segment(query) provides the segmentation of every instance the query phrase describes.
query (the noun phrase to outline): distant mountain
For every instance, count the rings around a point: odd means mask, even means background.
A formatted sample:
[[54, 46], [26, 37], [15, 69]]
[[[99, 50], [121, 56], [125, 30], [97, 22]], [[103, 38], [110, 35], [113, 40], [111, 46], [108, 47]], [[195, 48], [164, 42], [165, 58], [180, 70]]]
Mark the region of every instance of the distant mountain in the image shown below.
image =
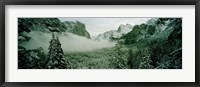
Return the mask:
[[121, 24], [118, 29], [117, 32], [121, 34], [125, 34], [131, 31], [133, 27], [131, 24], [125, 24], [127, 25]]
[[105, 40], [109, 40], [107, 41], [111, 40], [114, 40], [119, 39], [122, 35], [126, 34], [132, 30], [133, 26], [131, 24], [127, 24], [125, 25], [121, 24], [120, 26], [119, 24], [118, 30], [112, 30], [105, 32], [102, 34], [97, 35], [94, 39], [100, 41]]
[[67, 29], [67, 31], [77, 35], [83, 36], [89, 38], [91, 38], [89, 33], [88, 32], [85, 27], [85, 24], [82, 23], [78, 21], [74, 22], [70, 21], [67, 21], [63, 22]]

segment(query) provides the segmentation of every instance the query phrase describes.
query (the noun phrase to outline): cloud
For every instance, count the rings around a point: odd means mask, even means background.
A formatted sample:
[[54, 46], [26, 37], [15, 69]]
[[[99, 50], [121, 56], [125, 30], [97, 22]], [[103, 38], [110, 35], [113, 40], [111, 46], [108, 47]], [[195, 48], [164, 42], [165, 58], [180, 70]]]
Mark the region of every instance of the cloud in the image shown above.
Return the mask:
[[[61, 46], [64, 52], [71, 52], [88, 51], [92, 51], [92, 50], [104, 48], [111, 47], [115, 46], [115, 43], [114, 42], [102, 41], [96, 41], [83, 37], [70, 33], [66, 32], [64, 34], [60, 35], [59, 34], [59, 39], [61, 43]], [[28, 49], [35, 49], [41, 47], [44, 49], [45, 53], [47, 53], [48, 52], [49, 42], [52, 37], [52, 34], [50, 33], [46, 33], [35, 31], [31, 31], [33, 32], [30, 32], [29, 36], [31, 37], [30, 41], [21, 43], [18, 44]]]

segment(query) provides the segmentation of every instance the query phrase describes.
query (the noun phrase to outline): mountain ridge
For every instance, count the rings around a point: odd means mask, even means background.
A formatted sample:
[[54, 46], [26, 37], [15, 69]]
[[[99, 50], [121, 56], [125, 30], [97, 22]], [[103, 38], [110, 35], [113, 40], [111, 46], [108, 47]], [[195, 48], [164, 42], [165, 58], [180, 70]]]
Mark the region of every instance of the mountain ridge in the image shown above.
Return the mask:
[[101, 34], [99, 34], [93, 39], [96, 40], [101, 41], [104, 40], [108, 40], [106, 41], [117, 39], [124, 35], [125, 34], [131, 31], [133, 27], [131, 24], [127, 24], [123, 25], [125, 24], [120, 24], [117, 30], [110, 30], [105, 32]]
[[70, 23], [74, 25], [76, 27], [71, 27], [66, 24], [66, 22], [62, 22], [57, 18], [18, 18], [18, 25], [19, 29], [18, 27], [19, 36], [18, 40], [21, 41], [28, 41], [28, 39], [32, 38], [28, 36], [28, 33], [32, 31], [38, 31], [47, 33], [58, 32], [56, 33], [68, 32], [81, 36], [85, 37], [90, 39], [91, 38], [89, 33], [86, 29], [84, 24], [78, 21], [74, 22], [72, 21], [68, 21], [68, 23]]

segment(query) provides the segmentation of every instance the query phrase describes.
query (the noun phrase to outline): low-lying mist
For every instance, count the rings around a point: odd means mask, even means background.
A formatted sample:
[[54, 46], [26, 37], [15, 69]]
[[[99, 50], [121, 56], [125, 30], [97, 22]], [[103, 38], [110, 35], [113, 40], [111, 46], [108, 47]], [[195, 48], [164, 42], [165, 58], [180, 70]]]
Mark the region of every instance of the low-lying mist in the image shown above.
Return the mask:
[[[59, 36], [59, 39], [61, 43], [61, 46], [64, 52], [73, 52], [88, 51], [92, 51], [92, 50], [104, 48], [111, 47], [115, 46], [115, 43], [114, 42], [102, 41], [96, 41], [89, 39], [85, 37], [83, 37], [67, 32], [66, 32], [62, 34], [55, 34]], [[19, 43], [19, 45], [25, 47], [27, 49], [35, 49], [41, 47], [44, 49], [45, 53], [47, 53], [48, 52], [49, 42], [50, 41], [52, 37], [52, 33], [46, 33], [34, 31], [33, 31], [29, 33], [29, 36], [32, 38], [27, 42]]]

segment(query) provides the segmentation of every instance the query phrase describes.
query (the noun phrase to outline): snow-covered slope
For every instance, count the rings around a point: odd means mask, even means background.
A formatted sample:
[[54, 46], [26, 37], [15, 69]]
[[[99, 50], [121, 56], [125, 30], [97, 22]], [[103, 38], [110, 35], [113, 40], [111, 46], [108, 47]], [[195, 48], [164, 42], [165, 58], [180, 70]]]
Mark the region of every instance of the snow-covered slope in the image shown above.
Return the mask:
[[94, 40], [103, 41], [104, 40], [108, 41], [114, 39], [119, 38], [123, 35], [126, 34], [132, 30], [133, 26], [130, 24], [125, 24], [127, 25], [121, 24], [118, 29], [119, 30], [113, 30], [107, 31], [103, 33], [98, 35], [95, 37], [93, 37]]
[[177, 19], [170, 19], [164, 18], [166, 19], [157, 18], [153, 18], [149, 20], [144, 24], [149, 25], [155, 26], [156, 29], [155, 30], [156, 32], [165, 31], [163, 30], [168, 29], [171, 28], [170, 29], [174, 26], [170, 27], [167, 27], [171, 25], [170, 24], [176, 20]]
[[[167, 38], [170, 34], [172, 32], [176, 29], [181, 26], [180, 24], [181, 19], [179, 18], [153, 18], [151, 19], [145, 23], [143, 23], [139, 25], [135, 25], [132, 30], [133, 31], [128, 32], [127, 34], [123, 36], [123, 39], [125, 39], [125, 44], [132, 44], [137, 42], [141, 40], [143, 40], [147, 38], [151, 38], [150, 37], [154, 39], [157, 38]], [[178, 31], [182, 32], [180, 27], [180, 29], [175, 32], [177, 33], [177, 31]]]

